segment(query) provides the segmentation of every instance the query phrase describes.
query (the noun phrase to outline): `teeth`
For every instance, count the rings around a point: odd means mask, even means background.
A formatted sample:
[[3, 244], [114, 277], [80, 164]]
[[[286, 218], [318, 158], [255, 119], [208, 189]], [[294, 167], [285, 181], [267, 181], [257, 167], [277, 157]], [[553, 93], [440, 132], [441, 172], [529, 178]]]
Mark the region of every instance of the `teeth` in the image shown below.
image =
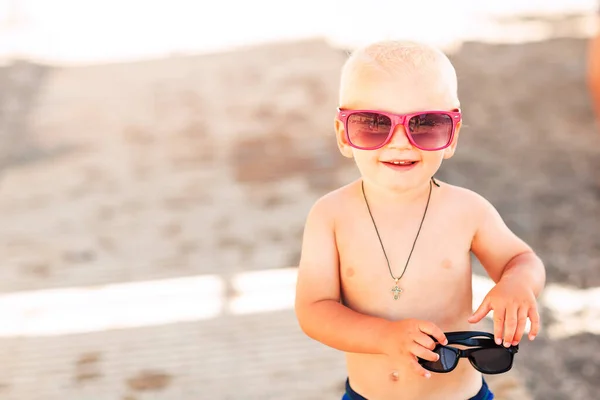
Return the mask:
[[412, 162], [408, 161], [393, 161], [392, 163], [396, 165], [404, 165], [409, 164]]

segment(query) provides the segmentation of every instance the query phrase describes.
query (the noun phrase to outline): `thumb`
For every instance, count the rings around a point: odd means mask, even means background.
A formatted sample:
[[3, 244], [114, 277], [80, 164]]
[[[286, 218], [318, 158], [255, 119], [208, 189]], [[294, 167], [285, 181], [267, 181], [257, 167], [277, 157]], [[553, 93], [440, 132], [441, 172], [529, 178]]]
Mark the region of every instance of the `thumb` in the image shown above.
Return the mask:
[[483, 300], [483, 301], [479, 307], [468, 320], [468, 322], [472, 323], [476, 323], [483, 319], [491, 310], [491, 308], [488, 300], [487, 298]]

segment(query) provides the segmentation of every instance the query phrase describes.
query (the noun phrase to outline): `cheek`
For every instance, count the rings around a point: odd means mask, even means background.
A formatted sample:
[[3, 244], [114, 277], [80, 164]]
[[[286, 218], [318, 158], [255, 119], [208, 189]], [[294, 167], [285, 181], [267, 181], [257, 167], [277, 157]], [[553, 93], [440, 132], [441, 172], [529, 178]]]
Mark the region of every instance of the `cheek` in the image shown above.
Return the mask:
[[443, 151], [429, 152], [424, 152], [422, 158], [424, 162], [427, 167], [433, 170], [437, 170], [441, 165], [444, 159], [444, 151], [442, 150]]
[[377, 151], [369, 151], [353, 149], [353, 156], [357, 165], [359, 169], [366, 168], [371, 168], [377, 164], [379, 159]]
[[356, 165], [358, 169], [362, 176], [372, 176], [376, 173], [376, 169], [378, 166], [378, 160], [377, 156], [376, 151], [364, 151], [353, 149], [353, 157]]
[[444, 152], [442, 149], [441, 151], [429, 152], [423, 155], [422, 159], [424, 163], [426, 174], [431, 176], [435, 175], [442, 165], [442, 163], [444, 160]]

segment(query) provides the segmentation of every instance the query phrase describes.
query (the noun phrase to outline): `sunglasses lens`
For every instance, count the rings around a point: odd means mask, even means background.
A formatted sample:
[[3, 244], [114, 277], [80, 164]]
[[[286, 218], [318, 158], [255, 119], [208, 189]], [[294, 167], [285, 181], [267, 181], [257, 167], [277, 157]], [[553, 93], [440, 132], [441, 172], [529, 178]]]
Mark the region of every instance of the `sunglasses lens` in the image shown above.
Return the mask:
[[449, 144], [452, 136], [453, 125], [453, 121], [450, 115], [441, 113], [425, 113], [412, 117], [409, 121], [409, 132], [416, 145], [423, 149], [436, 149], [445, 147]]
[[430, 361], [426, 361], [423, 366], [433, 372], [442, 372], [450, 370], [454, 368], [457, 362], [457, 353], [453, 349], [441, 346], [439, 346], [433, 351], [440, 356], [439, 360], [435, 362]]
[[352, 145], [362, 148], [375, 148], [383, 145], [390, 133], [392, 122], [390, 118], [381, 114], [368, 112], [351, 114], [348, 118], [347, 125], [349, 139]]
[[508, 371], [512, 366], [513, 356], [507, 349], [498, 347], [499, 348], [485, 348], [471, 353], [470, 357], [472, 361], [482, 373], [499, 373]]

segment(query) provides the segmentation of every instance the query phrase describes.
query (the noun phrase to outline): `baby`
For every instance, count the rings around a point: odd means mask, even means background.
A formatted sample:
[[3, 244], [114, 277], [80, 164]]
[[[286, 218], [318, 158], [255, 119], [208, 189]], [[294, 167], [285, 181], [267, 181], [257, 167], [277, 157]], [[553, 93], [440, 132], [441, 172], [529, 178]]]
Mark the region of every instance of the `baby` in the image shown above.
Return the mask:
[[[295, 310], [302, 330], [310, 337], [328, 346], [345, 352], [348, 377], [344, 399], [394, 400], [399, 399], [457, 400], [493, 398], [481, 374], [465, 358], [449, 373], [433, 373], [423, 367], [417, 359], [436, 361], [435, 342], [446, 344], [445, 332], [474, 330], [473, 325], [493, 311], [495, 342], [508, 348], [521, 342], [528, 317], [531, 323], [528, 339], [533, 340], [540, 329], [536, 300], [546, 282], [544, 265], [529, 246], [509, 230], [496, 210], [487, 200], [472, 191], [437, 181], [433, 177], [444, 159], [452, 157], [456, 148], [462, 121], [455, 70], [443, 52], [428, 45], [412, 42], [386, 41], [372, 44], [354, 52], [343, 67], [335, 127], [338, 147], [343, 156], [354, 159], [362, 178], [325, 195], [316, 202], [309, 213], [305, 227], [298, 275]], [[495, 285], [473, 314], [470, 252], [479, 259]]]

